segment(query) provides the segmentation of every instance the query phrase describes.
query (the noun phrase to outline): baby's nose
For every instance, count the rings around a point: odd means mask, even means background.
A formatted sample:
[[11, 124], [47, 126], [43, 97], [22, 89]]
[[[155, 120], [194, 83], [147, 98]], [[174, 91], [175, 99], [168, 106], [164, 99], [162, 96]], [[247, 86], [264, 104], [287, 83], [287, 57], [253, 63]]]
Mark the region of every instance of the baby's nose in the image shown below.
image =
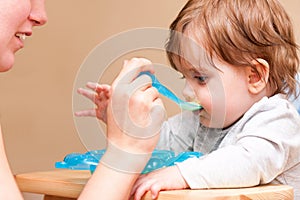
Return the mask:
[[183, 91], [183, 93], [182, 91], [184, 98], [185, 96], [186, 101], [193, 101], [195, 99], [195, 95], [194, 91], [188, 82], [186, 80], [185, 85]]

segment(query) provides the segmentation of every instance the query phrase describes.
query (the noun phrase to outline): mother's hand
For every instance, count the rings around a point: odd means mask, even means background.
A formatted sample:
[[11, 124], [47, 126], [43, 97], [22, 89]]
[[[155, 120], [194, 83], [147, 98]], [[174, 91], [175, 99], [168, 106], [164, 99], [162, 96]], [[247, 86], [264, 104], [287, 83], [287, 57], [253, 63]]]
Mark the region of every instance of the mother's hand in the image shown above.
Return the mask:
[[151, 62], [149, 60], [142, 58], [134, 58], [129, 61], [125, 61], [123, 68], [119, 75], [113, 83], [111, 91], [111, 98], [108, 106], [107, 115], [107, 128], [108, 146], [113, 145], [119, 149], [134, 153], [151, 153], [155, 147], [158, 140], [161, 126], [165, 118], [165, 112], [163, 104], [156, 89], [152, 85], [151, 78], [145, 75], [139, 76], [140, 72], [147, 71], [154, 73], [154, 69]]

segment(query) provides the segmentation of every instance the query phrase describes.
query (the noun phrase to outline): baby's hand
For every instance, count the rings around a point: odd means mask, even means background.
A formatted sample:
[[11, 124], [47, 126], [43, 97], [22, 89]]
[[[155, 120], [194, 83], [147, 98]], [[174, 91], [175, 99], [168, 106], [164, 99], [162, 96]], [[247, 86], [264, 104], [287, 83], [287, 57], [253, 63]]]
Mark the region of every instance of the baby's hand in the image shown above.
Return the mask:
[[90, 82], [88, 82], [86, 86], [90, 89], [79, 88], [77, 91], [80, 94], [86, 97], [92, 101], [97, 106], [95, 107], [97, 108], [80, 111], [75, 112], [75, 116], [79, 116], [79, 117], [83, 116], [87, 116], [96, 117], [106, 123], [107, 121], [107, 107], [111, 94], [111, 86], [105, 84], [101, 84]]
[[134, 200], [140, 200], [144, 194], [148, 191], [152, 191], [151, 192], [152, 199], [156, 199], [158, 196], [159, 191], [163, 190], [167, 190], [182, 189], [188, 188], [187, 184], [181, 175], [177, 166], [173, 166], [154, 171], [148, 174], [142, 175], [139, 177], [132, 189], [131, 194], [132, 195], [134, 195]]

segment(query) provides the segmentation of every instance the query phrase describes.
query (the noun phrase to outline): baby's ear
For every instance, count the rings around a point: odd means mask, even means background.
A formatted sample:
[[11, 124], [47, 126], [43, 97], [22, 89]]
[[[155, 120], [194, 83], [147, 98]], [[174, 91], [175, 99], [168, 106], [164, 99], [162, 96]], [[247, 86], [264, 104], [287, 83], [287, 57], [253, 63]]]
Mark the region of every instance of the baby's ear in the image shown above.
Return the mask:
[[248, 68], [247, 70], [248, 84], [248, 91], [252, 94], [257, 94], [264, 90], [267, 86], [268, 81], [269, 77], [269, 65], [267, 61], [263, 59], [259, 58], [255, 60], [253, 60], [253, 66]]

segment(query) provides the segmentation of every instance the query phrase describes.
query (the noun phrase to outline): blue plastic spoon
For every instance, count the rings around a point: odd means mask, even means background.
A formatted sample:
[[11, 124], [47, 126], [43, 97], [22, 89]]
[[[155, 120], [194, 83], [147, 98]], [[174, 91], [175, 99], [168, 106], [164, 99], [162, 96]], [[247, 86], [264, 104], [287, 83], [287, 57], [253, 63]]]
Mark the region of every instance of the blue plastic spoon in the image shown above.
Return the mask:
[[165, 96], [179, 105], [182, 109], [187, 110], [193, 111], [202, 109], [202, 106], [194, 102], [187, 102], [183, 100], [178, 97], [166, 87], [158, 81], [158, 80], [155, 75], [149, 72], [142, 72], [138, 75], [145, 75], [143, 74], [150, 76], [152, 80], [152, 86], [156, 88], [160, 94], [161, 94]]

